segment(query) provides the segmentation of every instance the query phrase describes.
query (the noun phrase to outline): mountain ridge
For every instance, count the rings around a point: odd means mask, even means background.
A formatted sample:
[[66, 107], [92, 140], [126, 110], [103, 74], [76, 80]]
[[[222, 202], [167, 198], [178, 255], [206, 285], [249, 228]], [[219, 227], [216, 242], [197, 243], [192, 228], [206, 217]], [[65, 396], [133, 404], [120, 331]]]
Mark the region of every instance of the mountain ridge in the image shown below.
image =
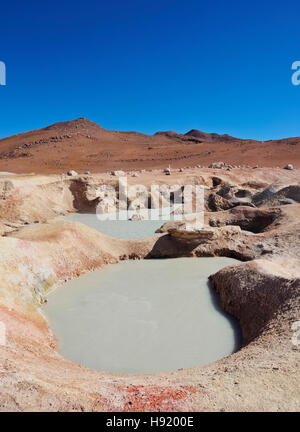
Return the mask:
[[117, 131], [109, 130], [83, 117], [77, 119], [58, 122], [45, 127], [0, 139], [0, 170], [21, 173], [31, 172], [52, 173], [64, 172], [69, 169], [82, 170], [103, 171], [115, 169], [129, 170], [162, 168], [169, 165], [175, 168], [180, 167], [201, 165], [206, 166], [213, 162], [221, 160], [234, 165], [244, 165], [281, 166], [290, 162], [300, 167], [300, 137], [285, 138], [280, 140], [259, 141], [250, 139], [241, 139], [225, 134], [209, 133], [193, 129], [183, 134], [172, 131], [160, 131], [150, 135], [132, 131]]

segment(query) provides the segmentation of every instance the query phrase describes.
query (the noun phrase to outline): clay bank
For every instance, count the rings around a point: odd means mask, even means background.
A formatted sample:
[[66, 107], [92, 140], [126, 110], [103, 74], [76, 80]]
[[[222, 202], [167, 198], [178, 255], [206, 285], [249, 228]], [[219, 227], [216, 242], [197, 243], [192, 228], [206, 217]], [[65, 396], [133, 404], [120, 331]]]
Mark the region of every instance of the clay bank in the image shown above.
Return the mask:
[[[295, 340], [295, 323], [300, 320], [300, 276], [299, 271], [300, 225], [299, 172], [273, 169], [244, 170], [192, 169], [176, 173], [176, 182], [202, 184], [207, 186], [205, 193], [205, 230], [187, 231], [185, 221], [165, 222], [154, 236], [129, 240], [111, 237], [81, 223], [65, 220], [58, 217], [73, 212], [93, 212], [99, 200], [93, 193], [101, 182], [113, 182], [109, 175], [101, 174], [90, 176], [24, 176], [2, 174], [1, 179], [0, 221], [1, 233], [0, 245], [1, 263], [0, 320], [5, 326], [5, 343], [0, 346], [1, 377], [0, 410], [25, 411], [154, 411], [158, 410], [207, 411], [300, 410], [300, 391], [299, 348]], [[223, 311], [237, 318], [242, 332], [242, 348], [236, 352], [209, 364], [145, 374], [132, 374], [100, 372], [72, 362], [60, 354], [57, 340], [42, 311], [43, 305], [51, 290], [63, 290], [65, 282], [90, 271], [126, 260], [133, 260], [182, 257], [198, 259], [205, 257], [225, 257], [238, 259], [240, 263], [227, 266], [209, 276], [214, 289], [219, 294]], [[140, 173], [139, 182], [151, 181], [152, 173]], [[163, 172], [155, 176], [157, 181], [166, 182]]]

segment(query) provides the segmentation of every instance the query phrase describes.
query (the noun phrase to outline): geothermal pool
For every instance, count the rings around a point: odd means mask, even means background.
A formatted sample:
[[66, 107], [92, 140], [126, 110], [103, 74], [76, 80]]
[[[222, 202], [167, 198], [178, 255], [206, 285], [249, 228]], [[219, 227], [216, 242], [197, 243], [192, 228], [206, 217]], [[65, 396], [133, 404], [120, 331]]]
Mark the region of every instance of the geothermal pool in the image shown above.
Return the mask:
[[176, 259], [126, 261], [95, 271], [69, 282], [49, 295], [48, 302], [43, 309], [58, 340], [60, 353], [68, 359], [81, 365], [101, 371], [116, 373], [145, 373], [164, 372], [207, 364], [226, 356], [239, 349], [241, 342], [240, 330], [236, 320], [222, 311], [218, 295], [209, 285], [208, 276], [226, 266], [234, 264], [238, 261], [228, 258], [180, 258]]
[[113, 220], [104, 220], [102, 221], [97, 218], [96, 214], [86, 213], [73, 213], [64, 217], [65, 220], [84, 223], [84, 224], [101, 232], [102, 233], [111, 237], [126, 239], [135, 239], [149, 237], [155, 235], [155, 231], [162, 226], [162, 224], [170, 219], [166, 218], [166, 213], [172, 211], [177, 207], [173, 207], [171, 210], [167, 209], [165, 213], [161, 208], [159, 214], [157, 211], [157, 220], [144, 220], [140, 221], [120, 220], [117, 221]]

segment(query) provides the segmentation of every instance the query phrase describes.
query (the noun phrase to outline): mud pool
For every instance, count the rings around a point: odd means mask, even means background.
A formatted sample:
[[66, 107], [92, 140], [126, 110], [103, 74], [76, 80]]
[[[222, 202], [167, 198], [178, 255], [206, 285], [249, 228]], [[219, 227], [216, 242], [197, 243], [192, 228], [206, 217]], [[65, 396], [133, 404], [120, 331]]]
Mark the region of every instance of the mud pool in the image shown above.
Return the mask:
[[155, 231], [162, 226], [162, 224], [169, 220], [172, 220], [172, 214], [170, 217], [170, 211], [172, 212], [176, 207], [169, 209], [161, 209], [156, 212], [154, 211], [155, 218], [153, 221], [150, 217], [150, 211], [148, 214], [148, 220], [105, 220], [99, 220], [96, 214], [90, 213], [73, 213], [63, 218], [70, 221], [80, 222], [104, 234], [114, 238], [135, 239], [149, 237], [155, 235]]
[[239, 349], [241, 342], [240, 328], [235, 319], [222, 311], [218, 295], [209, 284], [208, 276], [228, 265], [234, 265], [238, 261], [228, 258], [180, 258], [176, 259], [126, 261], [95, 271], [69, 282], [48, 295], [48, 303], [42, 308], [58, 340], [60, 353], [67, 359], [93, 369], [116, 373], [147, 373], [164, 372], [207, 364], [229, 355]]

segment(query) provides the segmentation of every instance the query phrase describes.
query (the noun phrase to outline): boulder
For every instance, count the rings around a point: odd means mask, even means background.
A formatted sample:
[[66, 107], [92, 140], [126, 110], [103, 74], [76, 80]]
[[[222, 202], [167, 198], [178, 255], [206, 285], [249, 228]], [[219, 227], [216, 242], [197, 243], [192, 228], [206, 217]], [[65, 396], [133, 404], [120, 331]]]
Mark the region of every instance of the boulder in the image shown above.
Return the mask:
[[137, 214], [133, 214], [129, 219], [131, 221], [139, 221], [144, 220], [144, 216], [142, 214], [136, 213]]
[[208, 210], [215, 212], [217, 211], [230, 209], [231, 208], [235, 205], [230, 202], [230, 201], [214, 193], [211, 193], [208, 198], [207, 203]]
[[185, 229], [186, 224], [185, 221], [169, 221], [167, 222], [166, 222], [159, 228], [154, 232], [159, 233], [168, 233], [170, 230], [175, 229]]
[[188, 229], [185, 227], [183, 228], [170, 228], [168, 232], [168, 234], [172, 237], [187, 240], [200, 240], [200, 241], [212, 239], [213, 238], [215, 234], [215, 230], [212, 228], [192, 228]]
[[209, 168], [219, 169], [228, 168], [232, 168], [234, 167], [224, 162], [220, 161], [218, 162], [213, 162], [213, 163], [209, 165]]
[[294, 168], [292, 164], [289, 164], [285, 166], [284, 169], [289, 170], [293, 170]]
[[[241, 234], [241, 228], [238, 226], [225, 226], [218, 228], [213, 228], [208, 226], [204, 226], [200, 228], [191, 226], [189, 226], [184, 222], [180, 222], [168, 226], [166, 222], [166, 225], [167, 231], [170, 236], [175, 238], [190, 241], [207, 241], [213, 239], [229, 239], [236, 236]], [[159, 232], [164, 232], [165, 230], [162, 226], [162, 231]]]
[[79, 174], [74, 170], [69, 170], [67, 173], [68, 176], [76, 176]]
[[111, 175], [116, 176], [125, 176], [125, 172], [121, 170], [115, 170], [117, 171], [113, 171], [112, 170]]

